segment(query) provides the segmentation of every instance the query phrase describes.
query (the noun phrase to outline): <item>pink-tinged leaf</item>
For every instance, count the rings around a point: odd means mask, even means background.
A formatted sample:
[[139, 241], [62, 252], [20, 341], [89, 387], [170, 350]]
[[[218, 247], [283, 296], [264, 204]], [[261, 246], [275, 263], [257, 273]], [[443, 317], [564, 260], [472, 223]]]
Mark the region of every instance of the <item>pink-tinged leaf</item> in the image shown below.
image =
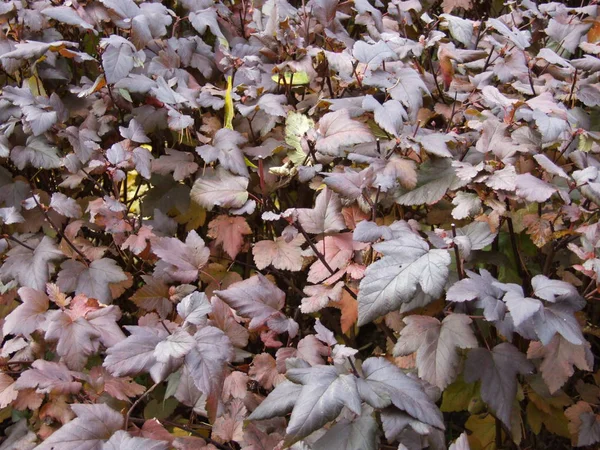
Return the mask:
[[53, 310], [48, 313], [48, 325], [45, 337], [47, 341], [57, 341], [56, 351], [61, 357], [67, 366], [73, 370], [80, 370], [84, 368], [88, 357], [98, 352], [99, 348], [101, 334], [95, 327], [82, 317], [74, 319], [64, 312], [60, 310]]
[[144, 393], [146, 389], [145, 387], [137, 383], [130, 377], [113, 377], [104, 367], [96, 366], [89, 371], [88, 382], [95, 388], [96, 392], [105, 392], [116, 399], [124, 401], [129, 401], [129, 398], [136, 397]]
[[118, 306], [112, 305], [107, 307], [103, 307], [91, 312], [87, 313], [85, 317], [90, 324], [96, 328], [100, 335], [100, 342], [107, 348], [115, 345], [126, 338], [117, 322], [121, 317], [121, 312]]
[[222, 330], [227, 335], [234, 346], [238, 348], [243, 348], [248, 344], [249, 334], [248, 330], [243, 326], [237, 322], [233, 315], [231, 308], [217, 296], [211, 298], [212, 312], [210, 316], [211, 320], [211, 324]]
[[177, 366], [181, 364], [183, 359], [195, 346], [196, 342], [193, 337], [188, 332], [181, 328], [177, 328], [164, 340], [157, 344], [154, 352], [154, 356], [158, 362], [164, 364], [172, 366]]
[[244, 160], [244, 156], [239, 147], [247, 142], [246, 138], [236, 131], [225, 128], [222, 128], [214, 134], [212, 145], [205, 145], [201, 147], [197, 147], [196, 151], [208, 164], [218, 160], [221, 166], [226, 169], [237, 175], [248, 177], [248, 169]]
[[252, 251], [255, 263], [258, 269], [262, 270], [271, 265], [275, 268], [281, 270], [298, 271], [302, 269], [304, 259], [302, 255], [302, 244], [306, 241], [302, 235], [297, 235], [288, 243], [284, 237], [277, 237], [275, 241], [265, 240], [260, 241], [254, 244]]
[[571, 441], [574, 446], [579, 447], [593, 445], [600, 442], [600, 415], [595, 414], [590, 404], [583, 401], [579, 401], [574, 405], [566, 409], [564, 413], [569, 420], [568, 428], [571, 435]]
[[470, 450], [470, 447], [468, 439], [467, 434], [463, 432], [459, 437], [458, 439], [457, 439], [450, 445], [449, 450]]
[[166, 318], [173, 308], [173, 304], [169, 299], [169, 286], [157, 279], [148, 275], [142, 275], [141, 277], [145, 283], [142, 287], [135, 292], [130, 298], [138, 307], [148, 311], [156, 311], [161, 318]]
[[337, 345], [338, 343], [333, 332], [326, 327], [321, 323], [320, 319], [317, 318], [314, 328], [317, 334], [314, 336], [322, 342], [331, 347]]
[[16, 279], [20, 285], [43, 291], [49, 279], [49, 273], [50, 263], [64, 257], [63, 253], [58, 249], [51, 238], [44, 236], [40, 241], [36, 238], [25, 241], [27, 245], [35, 248], [33, 251], [20, 245], [13, 247], [8, 253], [8, 257], [4, 262], [0, 268], [0, 276], [3, 280], [10, 279]]
[[157, 173], [163, 175], [173, 173], [173, 177], [176, 181], [180, 181], [195, 173], [199, 168], [198, 164], [194, 162], [194, 157], [192, 153], [178, 151], [171, 149], [165, 149], [166, 155], [162, 155], [160, 158], [152, 160], [151, 164], [153, 173]]
[[533, 370], [533, 366], [517, 348], [508, 343], [501, 343], [494, 347], [492, 351], [482, 348], [476, 348], [469, 351], [465, 367], [464, 379], [469, 383], [481, 380], [481, 397], [504, 424], [510, 428], [511, 424], [510, 419], [514, 401], [517, 393], [517, 374], [530, 374]]
[[245, 427], [243, 441], [245, 445], [242, 450], [271, 450], [276, 448], [282, 442], [283, 438], [279, 433], [272, 432], [268, 433], [261, 430], [258, 426], [253, 423], [248, 423]]
[[264, 389], [271, 390], [280, 376], [276, 366], [276, 361], [269, 353], [262, 353], [254, 357], [252, 364], [248, 373], [251, 379], [257, 381]]
[[0, 373], [0, 408], [5, 408], [14, 401], [17, 397], [19, 393], [15, 386], [15, 380], [11, 377], [3, 373]]
[[344, 168], [344, 172], [325, 173], [326, 177], [324, 182], [330, 189], [348, 200], [355, 200], [362, 196], [363, 190], [371, 186], [375, 180], [375, 175], [372, 167], [369, 167], [359, 172], [348, 168]]
[[187, 236], [185, 243], [176, 238], [163, 237], [152, 239], [152, 251], [160, 258], [163, 264], [162, 269], [174, 279], [184, 283], [189, 283], [195, 281], [198, 276], [198, 270], [202, 268], [208, 261], [210, 254], [210, 250], [206, 247], [203, 239], [193, 229]]
[[516, 177], [516, 192], [519, 197], [531, 202], [544, 202], [548, 200], [557, 189], [553, 186], [534, 176], [529, 173], [521, 174]]
[[315, 201], [315, 207], [312, 209], [302, 208], [296, 210], [298, 214], [298, 220], [306, 232], [314, 234], [329, 233], [343, 230], [345, 226], [344, 218], [341, 212], [341, 202], [337, 194], [326, 188], [320, 192]]
[[296, 356], [303, 359], [312, 366], [320, 365], [325, 363], [323, 358], [329, 356], [330, 352], [330, 348], [317, 339], [315, 335], [308, 335], [298, 342]]
[[241, 400], [233, 400], [228, 406], [228, 411], [222, 416], [216, 419], [212, 427], [212, 433], [211, 435], [214, 440], [221, 443], [232, 442], [230, 441], [239, 442], [243, 441], [243, 423], [247, 415], [247, 411]]
[[52, 196], [50, 204], [50, 208], [54, 209], [58, 213], [66, 217], [78, 219], [82, 216], [82, 212], [81, 208], [73, 198], [68, 197], [60, 192], [52, 193]]
[[216, 415], [216, 407], [221, 396], [221, 392], [223, 384], [225, 365], [233, 359], [234, 353], [231, 342], [225, 333], [216, 327], [208, 326], [198, 331], [194, 336], [197, 345], [185, 356], [185, 365], [188, 369], [191, 377], [198, 390], [207, 396], [207, 407], [209, 410], [209, 415], [213, 417], [212, 421]]
[[590, 345], [587, 341], [582, 345], [574, 345], [558, 334], [552, 338], [549, 344], [545, 346], [540, 342], [535, 341], [531, 341], [527, 353], [527, 359], [543, 359], [540, 368], [542, 376], [548, 387], [550, 394], [553, 394], [560, 389], [573, 374], [575, 366], [581, 370], [585, 370], [589, 371], [593, 369], [593, 356], [590, 349]]
[[248, 225], [244, 217], [238, 216], [219, 215], [209, 223], [208, 236], [216, 240], [216, 245], [222, 245], [224, 251], [234, 260], [241, 249], [244, 242], [244, 235], [252, 234], [252, 230]]
[[17, 380], [14, 387], [19, 390], [29, 388], [35, 388], [38, 393], [75, 394], [80, 391], [82, 387], [82, 383], [74, 380], [74, 372], [71, 372], [64, 364], [45, 361], [43, 360], [37, 360], [33, 363], [31, 368], [23, 372]]
[[229, 286], [226, 290], [213, 292], [236, 311], [240, 316], [250, 318], [249, 330], [255, 330], [265, 325], [279, 333], [288, 332], [291, 338], [296, 336], [298, 329], [298, 324], [292, 319], [288, 318], [280, 312], [285, 303], [285, 293], [261, 274]]
[[[367, 245], [353, 240], [353, 233], [342, 233], [329, 236], [326, 236], [315, 244], [316, 248], [324, 257], [330, 268], [334, 270], [341, 269], [349, 263], [353, 256], [355, 250], [360, 250], [365, 249]], [[319, 283], [331, 276], [331, 272], [325, 266], [321, 260], [317, 260], [312, 265], [309, 272], [307, 280], [312, 283]]]
[[102, 445], [102, 450], [167, 450], [171, 447], [168, 442], [138, 437], [133, 437], [123, 430], [117, 430], [110, 438], [107, 442]]
[[213, 207], [218, 206], [225, 208], [241, 208], [248, 201], [248, 194], [247, 189], [249, 181], [246, 177], [232, 175], [229, 171], [219, 167], [214, 171], [207, 171], [195, 181], [190, 194], [193, 201], [210, 211]]
[[248, 375], [246, 373], [238, 371], [234, 371], [227, 376], [225, 380], [223, 385], [222, 400], [225, 402], [233, 398], [244, 399], [249, 391], [247, 386], [249, 379]]
[[19, 334], [27, 336], [37, 330], [43, 330], [46, 319], [46, 312], [49, 307], [49, 299], [44, 293], [28, 287], [23, 287], [19, 289], [18, 293], [22, 303], [5, 318], [4, 324], [2, 330], [4, 335], [13, 334]]
[[103, 441], [110, 438], [112, 434], [123, 427], [123, 416], [105, 404], [72, 404], [71, 408], [77, 416], [77, 418], [68, 423], [55, 432], [37, 447], [38, 450], [97, 450], [102, 448]]
[[30, 165], [35, 168], [40, 169], [53, 169], [60, 168], [62, 164], [62, 158], [59, 156], [57, 147], [51, 145], [44, 135], [39, 136], [28, 136], [25, 146], [17, 146], [13, 147], [10, 156], [12, 160], [19, 170], [23, 170], [26, 166]]
[[189, 323], [196, 325], [202, 325], [206, 323], [208, 314], [212, 313], [212, 307], [205, 293], [195, 291], [191, 294], [186, 296], [182, 300], [177, 306], [177, 312], [184, 320], [184, 324]]
[[57, 279], [57, 284], [63, 292], [74, 292], [77, 294], [84, 294], [105, 304], [110, 304], [113, 299], [110, 288], [110, 284], [122, 282], [127, 280], [127, 276], [115, 260], [107, 258], [92, 261], [88, 266], [78, 261], [72, 260], [65, 261], [61, 266], [61, 270]]
[[341, 298], [342, 294], [343, 282], [339, 282], [333, 286], [320, 285], [306, 286], [303, 290], [308, 297], [302, 298], [301, 311], [306, 314], [312, 313], [320, 310], [328, 305], [330, 301], [333, 302], [338, 302]]
[[315, 148], [319, 152], [334, 156], [342, 156], [342, 147], [374, 141], [375, 139], [368, 126], [360, 122], [351, 119], [348, 110], [344, 109], [326, 114], [319, 121], [318, 137]]
[[164, 380], [176, 367], [171, 367], [160, 363], [156, 360], [155, 351], [157, 345], [168, 337], [169, 333], [162, 326], [158, 327], [140, 326], [127, 326], [125, 327], [131, 334], [126, 339], [109, 348], [105, 359], [103, 365], [113, 376], [135, 375], [146, 372], [150, 374], [155, 382]]
[[479, 152], [484, 153], [492, 152], [496, 156], [502, 160], [512, 157], [519, 149], [518, 147], [506, 133], [508, 125], [500, 121], [494, 117], [487, 117], [483, 126], [481, 138], [477, 141], [476, 148]]
[[120, 247], [124, 250], [129, 249], [136, 255], [140, 255], [146, 248], [151, 238], [155, 236], [152, 230], [151, 226], [142, 225], [138, 231], [134, 234], [130, 234], [123, 244]]
[[425, 316], [409, 316], [404, 319], [406, 327], [402, 329], [400, 337], [394, 348], [394, 356], [404, 356], [417, 352], [417, 365], [419, 377], [438, 387], [443, 390], [454, 381], [458, 374], [460, 359], [457, 348], [473, 348], [478, 346], [476, 338], [470, 326], [472, 320], [463, 314], [453, 314], [448, 316], [440, 323], [436, 318]]

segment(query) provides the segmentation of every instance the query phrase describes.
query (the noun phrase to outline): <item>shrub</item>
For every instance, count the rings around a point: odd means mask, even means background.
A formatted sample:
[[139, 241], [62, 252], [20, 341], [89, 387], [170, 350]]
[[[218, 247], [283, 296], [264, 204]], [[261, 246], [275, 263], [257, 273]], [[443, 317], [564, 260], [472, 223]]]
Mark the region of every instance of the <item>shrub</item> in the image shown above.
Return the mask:
[[10, 1], [1, 4], [0, 184], [2, 345], [0, 356], [0, 417], [7, 437], [0, 449], [192, 449], [421, 449], [566, 448], [600, 443], [600, 374], [597, 369], [600, 177], [599, 116], [600, 25], [597, 5], [571, 6], [562, 3], [395, 0], [391, 2], [309, 0], [136, 2], [132, 0]]

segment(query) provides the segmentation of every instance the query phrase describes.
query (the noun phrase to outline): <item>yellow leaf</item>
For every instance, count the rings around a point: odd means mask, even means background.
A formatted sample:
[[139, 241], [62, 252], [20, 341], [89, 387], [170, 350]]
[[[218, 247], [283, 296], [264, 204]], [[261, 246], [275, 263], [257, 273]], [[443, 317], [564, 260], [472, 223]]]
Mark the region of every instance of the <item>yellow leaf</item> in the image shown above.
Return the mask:
[[[465, 424], [466, 428], [472, 432], [468, 437], [471, 450], [496, 450], [495, 440], [496, 432], [496, 425], [494, 417], [490, 414], [483, 415], [471, 415]], [[504, 440], [504, 432], [503, 435]]]
[[186, 231], [194, 230], [200, 227], [205, 224], [206, 218], [206, 211], [204, 208], [193, 201], [191, 201], [187, 211], [183, 214], [176, 216], [175, 219], [179, 224], [186, 224]]
[[310, 83], [310, 79], [307, 73], [303, 71], [295, 72], [296, 73], [288, 72], [281, 74], [276, 74], [272, 76], [272, 80], [279, 84], [282, 84], [296, 86], [308, 84]]
[[227, 88], [225, 98], [225, 104], [224, 111], [225, 109], [224, 124], [224, 128], [227, 128], [233, 130], [233, 126], [232, 122], [234, 115], [234, 109], [232, 97], [232, 88], [233, 90], [232, 81], [232, 77], [228, 75], [227, 80]]
[[440, 408], [442, 412], [455, 412], [467, 410], [472, 398], [477, 397], [477, 387], [476, 383], [465, 383], [461, 375], [455, 382], [450, 385], [444, 390], [441, 408]]

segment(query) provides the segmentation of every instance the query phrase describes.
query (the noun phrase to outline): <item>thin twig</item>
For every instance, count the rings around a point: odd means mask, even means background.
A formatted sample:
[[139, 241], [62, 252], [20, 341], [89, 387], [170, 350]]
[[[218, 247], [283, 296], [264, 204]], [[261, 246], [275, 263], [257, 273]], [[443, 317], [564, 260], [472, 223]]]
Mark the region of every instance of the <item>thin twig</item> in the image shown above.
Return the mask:
[[135, 401], [132, 405], [127, 412], [125, 416], [124, 426], [124, 430], [127, 431], [129, 422], [129, 418], [131, 414], [133, 411], [141, 401], [145, 398], [157, 387], [162, 383], [162, 381], [154, 384]]

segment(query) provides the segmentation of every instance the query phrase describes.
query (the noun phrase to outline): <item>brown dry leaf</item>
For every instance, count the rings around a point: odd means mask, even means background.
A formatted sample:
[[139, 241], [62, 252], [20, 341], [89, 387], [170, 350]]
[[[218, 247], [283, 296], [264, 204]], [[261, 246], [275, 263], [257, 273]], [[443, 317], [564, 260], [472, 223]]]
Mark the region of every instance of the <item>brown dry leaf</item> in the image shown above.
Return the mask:
[[337, 302], [330, 302], [327, 306], [336, 308], [341, 310], [341, 328], [343, 333], [347, 333], [356, 323], [358, 318], [358, 304], [357, 300], [352, 297], [346, 290], [343, 290], [341, 299]]

